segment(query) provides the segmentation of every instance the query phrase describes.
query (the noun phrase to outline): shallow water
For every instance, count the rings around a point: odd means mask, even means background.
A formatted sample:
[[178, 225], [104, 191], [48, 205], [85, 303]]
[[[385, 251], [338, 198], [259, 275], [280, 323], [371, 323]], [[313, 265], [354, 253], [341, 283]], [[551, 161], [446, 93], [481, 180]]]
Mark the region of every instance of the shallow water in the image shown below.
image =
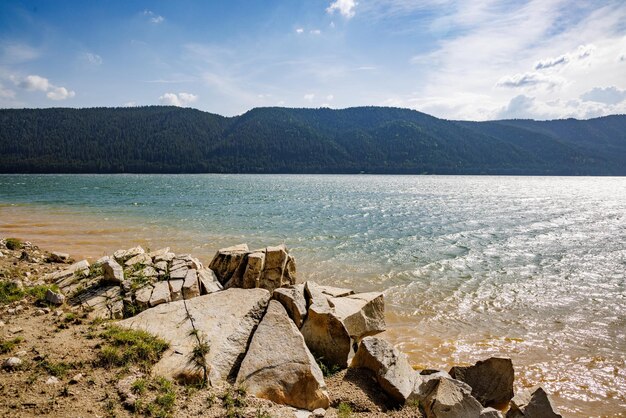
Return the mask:
[[451, 176], [298, 176], [208, 175], [0, 175], [0, 236], [18, 236], [46, 248], [68, 251], [81, 256], [95, 257], [137, 244], [155, 249], [168, 244], [177, 252], [190, 252], [208, 262], [217, 248], [244, 242], [255, 247], [285, 242], [297, 258], [299, 279], [369, 290], [384, 290], [389, 323], [388, 337], [409, 355], [414, 364], [430, 368], [470, 363], [490, 355], [510, 355], [515, 363], [518, 387], [541, 384], [549, 391], [565, 416], [621, 416], [626, 409], [626, 178], [490, 177]]

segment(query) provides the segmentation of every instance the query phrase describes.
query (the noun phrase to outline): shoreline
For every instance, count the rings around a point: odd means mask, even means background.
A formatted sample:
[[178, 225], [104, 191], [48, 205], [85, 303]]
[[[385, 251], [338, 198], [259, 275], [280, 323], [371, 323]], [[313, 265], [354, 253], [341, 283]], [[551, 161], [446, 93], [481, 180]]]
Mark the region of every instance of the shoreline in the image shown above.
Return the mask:
[[[382, 334], [382, 337], [389, 340], [395, 345], [401, 348], [401, 350], [407, 352], [406, 348], [406, 344], [401, 341], [402, 337], [406, 337], [413, 327], [410, 323], [406, 324], [406, 318], [396, 316], [392, 309], [386, 313], [386, 318], [390, 321], [388, 329]], [[441, 359], [442, 361], [437, 364], [420, 362], [416, 362], [413, 357], [411, 364], [420, 369], [430, 368], [445, 369], [455, 365], [469, 365], [471, 361], [461, 361], [457, 358], [449, 357], [447, 360]], [[549, 381], [545, 381], [537, 380], [538, 376], [536, 374], [533, 381], [532, 375], [528, 376], [523, 376], [516, 378], [516, 389], [519, 390], [532, 387], [538, 384], [549, 384]], [[558, 392], [551, 395], [556, 406], [566, 413], [569, 410], [568, 403], [558, 396]], [[574, 414], [566, 416], [586, 416], [583, 414]], [[519, 372], [520, 365], [516, 363], [515, 368]], [[514, 350], [508, 354], [515, 358]], [[605, 413], [612, 413], [616, 412], [609, 409]], [[94, 255], [93, 257], [87, 257], [93, 260], [98, 257]], [[481, 356], [470, 356], [470, 358], [477, 358]], [[82, 257], [76, 257], [76, 259], [82, 259]], [[204, 259], [202, 260], [207, 262], [210, 260]], [[423, 347], [419, 341], [417, 344]], [[408, 350], [409, 355], [412, 352]]]

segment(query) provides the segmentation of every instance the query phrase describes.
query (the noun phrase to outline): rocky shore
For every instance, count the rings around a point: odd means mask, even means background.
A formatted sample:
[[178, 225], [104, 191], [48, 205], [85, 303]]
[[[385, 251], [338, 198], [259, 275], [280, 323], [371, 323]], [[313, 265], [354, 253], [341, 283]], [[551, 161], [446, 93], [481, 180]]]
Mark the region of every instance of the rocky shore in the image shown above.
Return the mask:
[[559, 417], [545, 391], [540, 387], [514, 394], [514, 369], [510, 358], [487, 358], [472, 365], [454, 367], [450, 370], [415, 370], [402, 352], [377, 335], [386, 329], [383, 293], [356, 293], [352, 290], [298, 281], [295, 259], [284, 245], [251, 250], [244, 244], [219, 250], [208, 265], [189, 255], [177, 255], [168, 248], [151, 251], [138, 247], [117, 251], [94, 262], [72, 260], [69, 254], [42, 251], [32, 244], [4, 238], [0, 242], [0, 362], [0, 394], [11, 401], [0, 407], [1, 415], [40, 416], [139, 416], [314, 417], [386, 416], [407, 417], [508, 417]]

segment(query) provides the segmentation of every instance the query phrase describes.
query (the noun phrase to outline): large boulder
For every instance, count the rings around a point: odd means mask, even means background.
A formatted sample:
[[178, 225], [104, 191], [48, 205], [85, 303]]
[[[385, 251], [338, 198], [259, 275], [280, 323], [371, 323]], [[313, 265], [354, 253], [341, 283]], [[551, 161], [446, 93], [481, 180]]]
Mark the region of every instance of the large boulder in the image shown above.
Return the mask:
[[426, 418], [479, 418], [483, 409], [482, 405], [471, 395], [471, 388], [466, 384], [451, 378], [445, 373], [436, 373], [428, 375], [417, 375], [412, 392], [407, 399], [408, 402], [418, 401], [423, 411]]
[[268, 291], [261, 289], [238, 289], [234, 288], [186, 300], [162, 304], [156, 307], [142, 312], [134, 317], [121, 321], [119, 325], [135, 329], [141, 329], [160, 337], [170, 343], [170, 347], [153, 369], [153, 373], [169, 378], [185, 381], [189, 380], [196, 381], [203, 378], [204, 371], [198, 369], [197, 364], [192, 361], [194, 348], [198, 346], [198, 338], [202, 339], [211, 349], [205, 357], [206, 367], [210, 384], [235, 379], [253, 331], [258, 325], [269, 302], [270, 295]]
[[249, 251], [247, 244], [238, 245], [218, 250], [218, 251], [210, 263], [209, 268], [213, 271], [221, 285], [225, 285], [230, 280], [233, 275], [240, 267], [244, 261]]
[[503, 418], [502, 412], [494, 408], [490, 407], [489, 407], [482, 410], [480, 415], [479, 418]]
[[511, 400], [509, 409], [506, 415], [507, 418], [561, 418], [562, 416], [555, 411], [547, 394], [540, 386], [531, 391], [525, 390], [518, 394]]
[[513, 397], [513, 393], [514, 371], [511, 359], [507, 358], [499, 358], [493, 357], [482, 361], [478, 361], [475, 365], [466, 367], [453, 367], [449, 372], [452, 378], [465, 382], [472, 388], [472, 394], [484, 407], [493, 406], [502, 406], [507, 404]]
[[313, 354], [329, 367], [335, 365], [343, 368], [347, 367], [349, 358], [354, 354], [351, 338], [346, 328], [342, 322], [335, 314], [333, 309], [326, 298], [312, 281], [305, 284], [305, 292], [309, 301], [309, 305], [306, 319], [301, 328], [301, 332], [305, 339], [307, 345]]
[[287, 312], [298, 328], [301, 327], [307, 314], [307, 302], [304, 293], [304, 284], [298, 284], [293, 286], [280, 288], [274, 290], [272, 297], [283, 305]]
[[259, 287], [273, 291], [274, 289], [288, 285], [293, 285], [296, 281], [296, 276], [295, 259], [289, 254], [285, 245], [283, 244], [275, 247], [269, 247], [265, 248], [265, 261], [262, 276], [259, 282]]
[[266, 288], [260, 285], [265, 265], [265, 253], [260, 251], [258, 252], [254, 252], [247, 255], [247, 261], [245, 270], [241, 279], [240, 287], [247, 288], [255, 288], [259, 287]]
[[412, 391], [416, 376], [416, 372], [411, 367], [405, 354], [399, 351], [388, 342], [382, 339], [374, 337], [367, 337], [362, 340], [356, 353], [350, 365], [351, 368], [365, 368], [373, 371], [380, 386], [391, 398], [400, 403], [404, 403]]
[[271, 300], [267, 311], [254, 334], [247, 353], [241, 365], [237, 378], [237, 383], [243, 384], [249, 393], [255, 396], [271, 400], [275, 402], [309, 410], [320, 408], [328, 408], [329, 400], [322, 372], [308, 349], [302, 336], [282, 305], [277, 301]]
[[383, 294], [378, 292], [369, 292], [350, 295], [343, 297], [330, 297], [330, 303], [334, 310], [336, 315], [343, 323], [351, 337], [358, 343], [363, 337], [374, 335], [384, 331], [386, 327], [384, 312], [384, 301]]

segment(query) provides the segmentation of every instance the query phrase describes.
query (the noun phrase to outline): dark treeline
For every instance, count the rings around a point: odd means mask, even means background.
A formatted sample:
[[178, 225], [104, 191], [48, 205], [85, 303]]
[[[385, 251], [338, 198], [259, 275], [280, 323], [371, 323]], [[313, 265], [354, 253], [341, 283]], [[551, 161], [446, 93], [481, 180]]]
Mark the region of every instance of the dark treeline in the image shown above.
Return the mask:
[[318, 109], [257, 108], [237, 117], [229, 118], [192, 109], [154, 106], [133, 108], [47, 109], [0, 109], [0, 172], [7, 173], [378, 173], [597, 175], [626, 175], [626, 116], [611, 116], [582, 121], [572, 119], [551, 121], [511, 120], [487, 122], [462, 122], [442, 120], [416, 111], [395, 108], [363, 107], [340, 110]]

